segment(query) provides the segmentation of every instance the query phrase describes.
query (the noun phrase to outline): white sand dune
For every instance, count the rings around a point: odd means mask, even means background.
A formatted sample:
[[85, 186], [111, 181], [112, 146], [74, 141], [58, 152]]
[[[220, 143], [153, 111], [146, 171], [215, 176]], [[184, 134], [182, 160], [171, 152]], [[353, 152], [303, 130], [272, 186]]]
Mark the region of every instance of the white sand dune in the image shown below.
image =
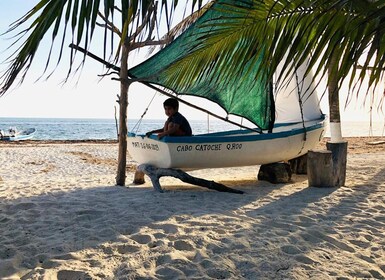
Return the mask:
[[[117, 151], [117, 144], [89, 143], [54, 144], [41, 142], [18, 145], [0, 145], [0, 279], [353, 279], [358, 278], [385, 279], [385, 145], [376, 145], [374, 153], [362, 145], [349, 152], [346, 187], [323, 189], [308, 187], [306, 176], [295, 176], [293, 183], [275, 185], [255, 179], [259, 167], [194, 171], [192, 175], [223, 182], [229, 186], [246, 191], [243, 195], [216, 192], [185, 184], [173, 178], [162, 178], [161, 183], [166, 193], [155, 192], [149, 182], [140, 186], [114, 187]], [[127, 181], [132, 182], [133, 173], [129, 172]]]

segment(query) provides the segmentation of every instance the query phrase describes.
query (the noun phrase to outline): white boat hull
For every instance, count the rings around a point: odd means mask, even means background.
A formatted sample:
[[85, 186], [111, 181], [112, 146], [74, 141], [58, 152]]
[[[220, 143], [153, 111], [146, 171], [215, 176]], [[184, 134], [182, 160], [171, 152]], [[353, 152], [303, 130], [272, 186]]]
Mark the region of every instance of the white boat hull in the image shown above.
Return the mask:
[[35, 128], [29, 128], [29, 129], [17, 132], [13, 135], [4, 135], [0, 136], [0, 140], [5, 141], [14, 141], [29, 140], [33, 138], [34, 136], [35, 130], [36, 132]]
[[239, 130], [225, 133], [218, 133], [206, 134], [189, 137], [165, 137], [159, 140], [156, 135], [149, 136], [129, 134], [128, 139], [128, 151], [132, 158], [139, 164], [149, 164], [161, 168], [199, 169], [257, 165], [265, 164], [283, 161], [295, 158], [305, 154], [319, 143], [323, 136], [324, 132], [324, 119], [321, 120], [306, 122], [306, 140], [302, 122], [301, 123], [275, 127], [272, 133], [260, 134], [243, 130]]

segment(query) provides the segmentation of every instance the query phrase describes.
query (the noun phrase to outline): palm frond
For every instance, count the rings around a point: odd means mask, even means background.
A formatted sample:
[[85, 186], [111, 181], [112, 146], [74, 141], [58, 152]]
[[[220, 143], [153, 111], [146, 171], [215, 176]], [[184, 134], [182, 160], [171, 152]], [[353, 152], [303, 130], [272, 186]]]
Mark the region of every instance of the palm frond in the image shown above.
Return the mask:
[[[233, 65], [258, 65], [259, 69], [258, 75], [268, 75], [267, 83], [272, 77], [282, 62], [286, 71], [282, 71], [279, 81], [284, 82], [292, 72], [309, 60], [307, 73], [314, 69], [316, 74], [322, 77], [326, 75], [333, 56], [337, 55], [340, 60], [333, 71], [340, 86], [350, 72], [354, 73], [349, 83], [352, 88], [358, 77], [360, 84], [369, 76], [369, 86], [377, 84], [381, 81], [383, 67], [385, 60], [385, 1], [321, 0], [250, 0], [236, 1], [220, 0], [215, 2], [212, 8], [221, 13], [219, 17], [209, 19], [198, 28], [206, 31], [200, 31], [202, 35], [190, 46], [190, 52], [183, 58], [178, 60], [168, 70], [175, 87], [182, 88], [187, 84], [199, 78], [203, 71], [213, 71], [222, 70], [218, 75], [222, 79], [235, 75], [241, 76], [242, 69]], [[366, 56], [365, 62], [359, 70], [357, 61]], [[370, 67], [374, 67], [375, 71], [367, 71]]]
[[161, 41], [165, 43], [153, 47], [149, 49], [149, 54], [153, 53], [155, 50], [164, 48], [164, 47], [170, 43], [177, 37], [181, 34], [189, 27], [200, 17], [214, 4], [214, 0], [211, 0], [201, 8], [186, 17], [180, 22], [171, 29], [162, 37], [161, 36]]
[[[60, 49], [57, 60], [56, 66], [61, 62], [64, 45], [68, 43], [79, 45], [88, 50], [93, 39], [98, 13], [102, 13], [106, 20], [115, 23], [115, 10], [121, 10], [121, 19], [120, 23], [121, 39], [118, 46], [114, 46], [114, 32], [105, 25], [104, 36], [104, 59], [108, 52], [113, 53], [115, 49], [120, 50], [120, 46], [130, 40], [135, 32], [134, 18], [136, 18], [137, 26], [143, 26], [144, 34], [153, 28], [153, 18], [157, 16], [154, 12], [148, 16], [157, 6], [161, 9], [167, 7], [170, 11], [174, 11], [179, 1], [133, 0], [61, 0], [41, 0], [38, 4], [22, 17], [13, 23], [5, 34], [15, 36], [15, 42], [11, 44], [10, 48], [15, 48], [14, 52], [6, 62], [9, 66], [1, 75], [0, 96], [4, 94], [15, 82], [19, 78], [21, 84], [31, 66], [42, 40], [51, 33], [51, 50], [61, 34]], [[70, 58], [70, 67], [68, 71], [68, 76], [71, 72], [76, 53], [76, 49], [71, 49]], [[50, 51], [47, 55], [46, 67], [42, 75], [47, 71], [53, 53]], [[191, 0], [178, 5], [191, 3], [192, 7], [201, 5], [201, 1]], [[82, 65], [87, 57], [83, 56]], [[119, 51], [115, 59], [119, 59]]]

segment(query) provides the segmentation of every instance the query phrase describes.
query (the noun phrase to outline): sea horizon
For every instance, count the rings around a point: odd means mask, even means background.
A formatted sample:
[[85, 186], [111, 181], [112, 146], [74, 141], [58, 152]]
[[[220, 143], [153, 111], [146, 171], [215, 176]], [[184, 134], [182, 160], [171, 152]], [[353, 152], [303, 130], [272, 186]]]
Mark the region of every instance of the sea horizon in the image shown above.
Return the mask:
[[[28, 129], [34, 127], [36, 130], [33, 140], [117, 140], [117, 135], [116, 120], [112, 118], [49, 118], [33, 117], [29, 118], [25, 117], [0, 117], [0, 129], [5, 130], [15, 126], [18, 130]], [[376, 121], [372, 123], [372, 129], [369, 121], [342, 121], [342, 133], [343, 137], [376, 136], [384, 136], [385, 123]], [[238, 127], [220, 120], [212, 119], [207, 124], [207, 120], [194, 120], [190, 120], [194, 135], [204, 133], [238, 129]], [[143, 119], [141, 123], [137, 127], [138, 119], [128, 119], [128, 131], [140, 134], [146, 133], [147, 131], [162, 127], [165, 119]], [[327, 127], [325, 134], [326, 138], [331, 135]]]

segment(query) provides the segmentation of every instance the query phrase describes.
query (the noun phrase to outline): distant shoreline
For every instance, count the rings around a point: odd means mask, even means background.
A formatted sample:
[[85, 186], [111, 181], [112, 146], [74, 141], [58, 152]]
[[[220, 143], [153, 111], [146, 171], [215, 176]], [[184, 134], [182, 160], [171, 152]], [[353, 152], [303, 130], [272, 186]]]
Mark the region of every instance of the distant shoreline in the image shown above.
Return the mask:
[[74, 140], [38, 140], [30, 139], [32, 140], [14, 141], [0, 141], [0, 144], [11, 145], [15, 145], [36, 144], [79, 144], [83, 143], [90, 144], [118, 144], [118, 140], [102, 139], [94, 139]]
[[[343, 141], [344, 140], [348, 142], [348, 153], [351, 154], [360, 154], [371, 153], [384, 152], [385, 150], [385, 136], [359, 136], [355, 137], [343, 137]], [[325, 149], [326, 143], [326, 142], [330, 141], [330, 137], [324, 137], [321, 141], [317, 147], [317, 149]], [[377, 143], [375, 142], [379, 142], [378, 144], [374, 144], [372, 143]]]

